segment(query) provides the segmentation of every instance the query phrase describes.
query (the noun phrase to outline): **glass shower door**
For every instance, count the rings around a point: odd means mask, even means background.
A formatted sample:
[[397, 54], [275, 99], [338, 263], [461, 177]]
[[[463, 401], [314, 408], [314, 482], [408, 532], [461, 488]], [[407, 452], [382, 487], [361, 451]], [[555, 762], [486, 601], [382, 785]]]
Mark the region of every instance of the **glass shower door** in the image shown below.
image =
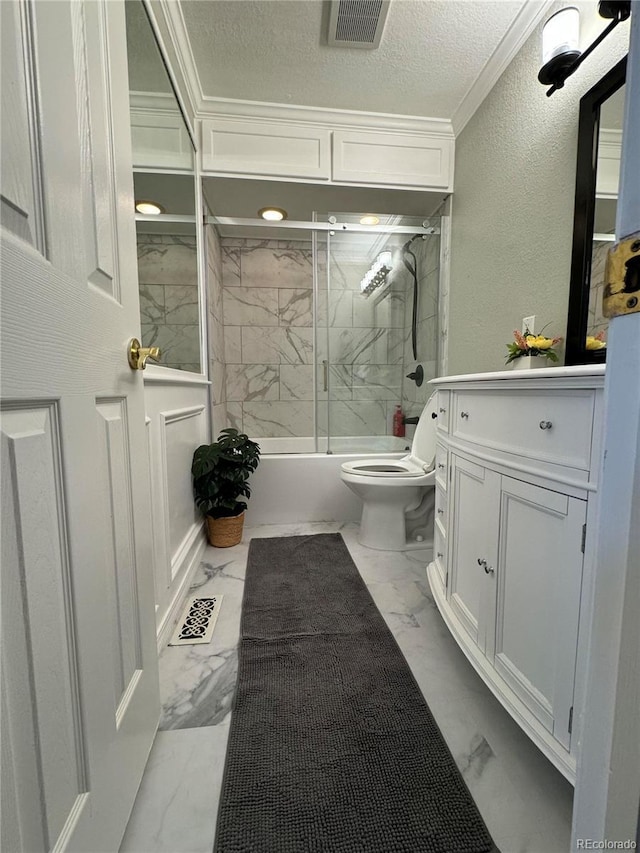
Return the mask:
[[[380, 229], [363, 232], [342, 231], [330, 232], [327, 241], [326, 289], [318, 298], [319, 318], [318, 338], [326, 336], [326, 355], [319, 349], [326, 390], [318, 401], [318, 425], [326, 430], [328, 452], [351, 453], [404, 451], [410, 444], [412, 429], [403, 437], [393, 435], [393, 414], [399, 404], [407, 416], [420, 415], [429, 393], [429, 386], [424, 383], [437, 374], [437, 319], [438, 309], [439, 239], [436, 225], [423, 228], [423, 220], [392, 216], [384, 218], [393, 223], [387, 231]], [[405, 375], [414, 371], [419, 362], [425, 372], [425, 382], [419, 387]], [[416, 301], [416, 359], [413, 352], [414, 290]], [[349, 217], [337, 214], [339, 221], [359, 221], [360, 215]], [[416, 270], [415, 277], [408, 267]]]

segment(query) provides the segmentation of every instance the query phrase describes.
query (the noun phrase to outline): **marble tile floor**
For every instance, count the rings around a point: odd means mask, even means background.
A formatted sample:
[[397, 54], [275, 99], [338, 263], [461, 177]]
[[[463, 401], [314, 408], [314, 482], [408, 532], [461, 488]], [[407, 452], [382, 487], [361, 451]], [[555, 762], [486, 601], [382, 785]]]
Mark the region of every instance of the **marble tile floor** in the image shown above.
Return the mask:
[[221, 786], [231, 706], [237, 668], [236, 649], [249, 538], [340, 531], [370, 591], [405, 656], [501, 853], [564, 853], [569, 850], [573, 790], [515, 724], [472, 669], [445, 626], [432, 599], [426, 578], [424, 552], [375, 552], [357, 544], [357, 524], [317, 523], [246, 527], [242, 544], [229, 549], [207, 549], [189, 592], [225, 595], [211, 644], [165, 648], [160, 658], [162, 719], [120, 851], [134, 853], [210, 853], [214, 839], [217, 804]]

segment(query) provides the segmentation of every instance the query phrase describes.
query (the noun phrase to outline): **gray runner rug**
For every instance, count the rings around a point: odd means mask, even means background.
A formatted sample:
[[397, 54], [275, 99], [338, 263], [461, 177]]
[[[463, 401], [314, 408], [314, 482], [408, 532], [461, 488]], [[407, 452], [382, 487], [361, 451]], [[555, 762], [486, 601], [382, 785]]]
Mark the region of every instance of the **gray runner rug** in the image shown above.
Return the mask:
[[214, 848], [217, 853], [487, 853], [497, 851], [399, 647], [364, 584], [339, 533], [251, 540], [242, 612], [238, 675]]

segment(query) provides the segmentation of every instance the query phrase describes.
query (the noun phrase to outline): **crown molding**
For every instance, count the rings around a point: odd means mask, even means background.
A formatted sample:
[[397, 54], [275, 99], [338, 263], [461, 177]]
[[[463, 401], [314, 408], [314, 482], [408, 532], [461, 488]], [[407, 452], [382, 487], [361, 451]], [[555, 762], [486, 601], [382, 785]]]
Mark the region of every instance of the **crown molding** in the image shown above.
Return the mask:
[[180, 108], [176, 102], [175, 96], [171, 93], [149, 92], [132, 91], [129, 93], [130, 105], [132, 110], [166, 114], [175, 114], [182, 115]]
[[291, 125], [312, 125], [335, 128], [409, 133], [454, 138], [452, 123], [447, 119], [422, 117], [418, 116], [315, 107], [204, 96], [201, 109], [198, 114], [199, 119], [225, 118], [244, 119], [256, 121], [284, 122]]
[[408, 133], [454, 138], [462, 131], [535, 28], [554, 4], [555, 0], [523, 0], [522, 7], [493, 53], [456, 109], [451, 119], [433, 118], [419, 116], [347, 110], [236, 99], [204, 95], [186, 26], [179, 0], [144, 0], [160, 11], [170, 38], [185, 86], [191, 112], [195, 119], [205, 120], [217, 117], [277, 122], [299, 125], [320, 125], [335, 128]]
[[528, 38], [553, 5], [556, 0], [526, 0], [502, 39], [455, 111], [451, 120], [455, 136], [458, 136], [475, 113]]
[[186, 25], [180, 4], [177, 0], [156, 0], [158, 6], [161, 11], [176, 57], [184, 84], [192, 115], [197, 118], [204, 98], [203, 92]]

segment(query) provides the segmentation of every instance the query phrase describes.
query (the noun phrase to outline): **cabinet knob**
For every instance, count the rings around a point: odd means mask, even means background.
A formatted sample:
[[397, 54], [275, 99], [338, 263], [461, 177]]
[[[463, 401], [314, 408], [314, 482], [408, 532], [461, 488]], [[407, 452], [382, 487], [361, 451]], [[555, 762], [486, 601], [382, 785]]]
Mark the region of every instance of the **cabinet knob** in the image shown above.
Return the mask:
[[486, 574], [494, 574], [494, 568], [487, 565], [487, 562], [485, 558], [477, 558], [477, 562], [479, 566], [483, 567]]
[[470, 418], [469, 417], [469, 413], [464, 411], [463, 410], [460, 414], [461, 418], [466, 419]]
[[446, 467], [445, 464], [441, 463], [438, 463], [438, 468], [440, 469], [444, 469]]
[[441, 413], [446, 413], [446, 409], [441, 407], [439, 409], [440, 414]]
[[441, 508], [438, 508], [437, 510], [438, 514], [443, 514], [444, 512], [445, 511]]
[[443, 552], [437, 552], [437, 557], [439, 558], [443, 558], [444, 556]]
[[548, 430], [552, 428], [552, 422], [547, 420], [541, 420], [539, 424], [540, 429], [543, 430]]

